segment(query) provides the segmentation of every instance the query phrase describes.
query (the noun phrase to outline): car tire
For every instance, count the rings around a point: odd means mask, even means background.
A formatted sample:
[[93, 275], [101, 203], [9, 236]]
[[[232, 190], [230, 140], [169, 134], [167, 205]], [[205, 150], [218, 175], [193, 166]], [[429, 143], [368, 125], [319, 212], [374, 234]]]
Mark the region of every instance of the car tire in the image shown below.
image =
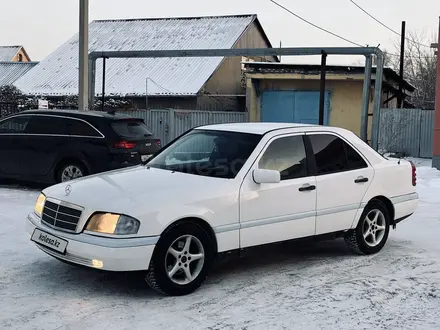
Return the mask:
[[68, 161], [63, 163], [62, 165], [58, 167], [58, 171], [56, 173], [56, 181], [57, 183], [61, 183], [65, 182], [88, 175], [88, 173], [87, 169], [81, 162], [71, 160], [73, 161]]
[[208, 233], [200, 226], [196, 223], [190, 222], [184, 222], [170, 228], [163, 234], [156, 246], [145, 279], [148, 284], [151, 288], [164, 295], [179, 296], [189, 294], [198, 289], [205, 279], [212, 263], [214, 255], [214, 245]]
[[365, 208], [361, 216], [357, 226], [354, 230], [350, 230], [344, 237], [345, 242], [349, 249], [358, 254], [365, 255], [375, 254], [383, 248], [388, 238], [391, 222], [389, 213], [384, 203], [379, 200], [371, 200]]

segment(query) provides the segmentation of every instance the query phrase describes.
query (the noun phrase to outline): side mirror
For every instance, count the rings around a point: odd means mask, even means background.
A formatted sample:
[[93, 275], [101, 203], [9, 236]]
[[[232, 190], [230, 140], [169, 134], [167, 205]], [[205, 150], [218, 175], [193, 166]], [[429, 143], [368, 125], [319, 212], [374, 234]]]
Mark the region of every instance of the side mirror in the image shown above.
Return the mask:
[[267, 183], [279, 183], [280, 181], [280, 172], [275, 170], [259, 169], [255, 169], [253, 172], [253, 178], [254, 182], [258, 184]]

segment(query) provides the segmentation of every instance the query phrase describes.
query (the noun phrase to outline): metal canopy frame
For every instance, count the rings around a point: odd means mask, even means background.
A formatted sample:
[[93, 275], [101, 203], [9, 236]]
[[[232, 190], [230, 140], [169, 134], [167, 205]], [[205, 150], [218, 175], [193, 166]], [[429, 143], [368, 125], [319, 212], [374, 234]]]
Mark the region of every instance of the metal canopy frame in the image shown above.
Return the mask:
[[179, 50], [119, 51], [94, 51], [89, 54], [89, 78], [88, 83], [89, 93], [89, 106], [94, 105], [95, 89], [96, 63], [97, 58], [161, 58], [184, 57], [239, 57], [243, 56], [250, 57], [285, 56], [321, 55], [325, 53], [327, 55], [362, 55], [366, 57], [365, 62], [365, 70], [361, 118], [361, 138], [367, 143], [368, 121], [368, 111], [370, 95], [370, 88], [372, 68], [372, 57], [374, 54], [377, 58], [377, 63], [375, 85], [373, 111], [373, 119], [372, 146], [376, 151], [378, 148], [379, 120], [381, 103], [384, 57], [384, 53], [377, 47], [332, 47], [292, 48], [247, 48], [225, 49], [201, 49]]

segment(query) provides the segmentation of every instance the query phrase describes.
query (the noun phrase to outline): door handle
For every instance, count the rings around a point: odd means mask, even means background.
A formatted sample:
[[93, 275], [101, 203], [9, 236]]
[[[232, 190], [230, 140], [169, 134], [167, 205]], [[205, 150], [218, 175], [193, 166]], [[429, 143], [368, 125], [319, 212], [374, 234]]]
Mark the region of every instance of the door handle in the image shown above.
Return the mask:
[[309, 191], [314, 190], [317, 188], [315, 187], [317, 186], [313, 185], [306, 184], [304, 185], [298, 189], [300, 190], [298, 191]]
[[369, 181], [370, 180], [366, 177], [359, 177], [353, 182], [358, 183], [364, 183]]

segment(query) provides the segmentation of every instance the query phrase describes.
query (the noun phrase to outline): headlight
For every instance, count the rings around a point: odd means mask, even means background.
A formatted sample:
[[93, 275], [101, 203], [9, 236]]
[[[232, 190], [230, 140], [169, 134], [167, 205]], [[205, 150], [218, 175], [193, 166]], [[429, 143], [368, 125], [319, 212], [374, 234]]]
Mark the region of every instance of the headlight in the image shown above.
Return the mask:
[[137, 219], [124, 215], [115, 214], [109, 213], [97, 213], [90, 218], [87, 225], [86, 230], [99, 233], [107, 234], [122, 235], [126, 235], [135, 234], [139, 231], [140, 223]]
[[34, 208], [34, 212], [39, 216], [41, 217], [43, 212], [43, 208], [45, 203], [46, 197], [45, 195], [41, 193], [38, 197]]

